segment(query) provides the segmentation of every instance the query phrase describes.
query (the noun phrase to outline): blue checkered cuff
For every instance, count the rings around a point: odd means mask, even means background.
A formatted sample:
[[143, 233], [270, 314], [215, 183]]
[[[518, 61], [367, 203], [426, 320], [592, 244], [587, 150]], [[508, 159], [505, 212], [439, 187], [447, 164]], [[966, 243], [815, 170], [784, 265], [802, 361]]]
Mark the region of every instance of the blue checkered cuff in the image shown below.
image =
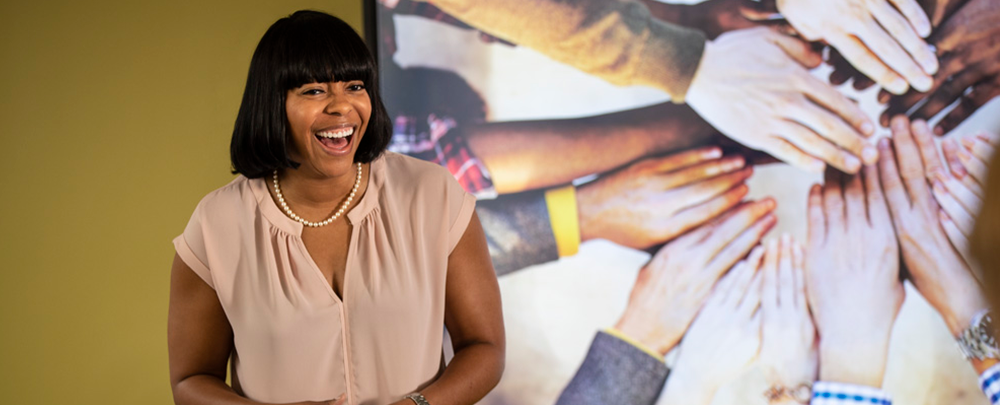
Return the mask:
[[813, 397], [809, 404], [814, 405], [892, 405], [892, 398], [885, 392], [878, 388], [873, 387], [849, 384], [833, 382], [818, 381], [813, 386]]
[[1000, 364], [997, 364], [983, 372], [979, 379], [980, 386], [992, 404], [996, 405], [1000, 403]]

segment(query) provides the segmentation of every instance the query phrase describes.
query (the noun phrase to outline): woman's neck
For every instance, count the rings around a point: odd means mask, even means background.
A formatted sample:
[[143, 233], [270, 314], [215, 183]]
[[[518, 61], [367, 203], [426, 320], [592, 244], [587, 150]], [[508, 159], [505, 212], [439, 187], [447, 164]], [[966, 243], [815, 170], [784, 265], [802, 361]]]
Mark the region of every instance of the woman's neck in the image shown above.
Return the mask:
[[[350, 171], [333, 177], [322, 176], [307, 172], [301, 168], [297, 169], [286, 169], [279, 171], [279, 186], [286, 201], [291, 205], [296, 205], [308, 209], [318, 209], [327, 210], [340, 205], [353, 188], [357, 180], [357, 165], [353, 164]], [[362, 178], [353, 202], [359, 201], [366, 188], [370, 165], [362, 165]]]

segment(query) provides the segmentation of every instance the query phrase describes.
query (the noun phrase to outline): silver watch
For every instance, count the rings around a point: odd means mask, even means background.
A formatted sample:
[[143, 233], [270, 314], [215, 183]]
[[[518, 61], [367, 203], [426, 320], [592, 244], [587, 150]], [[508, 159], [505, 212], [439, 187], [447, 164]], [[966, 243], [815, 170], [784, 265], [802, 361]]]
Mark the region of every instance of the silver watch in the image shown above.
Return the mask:
[[995, 339], [991, 316], [988, 311], [984, 310], [976, 315], [973, 319], [970, 327], [965, 330], [958, 336], [957, 343], [966, 360], [973, 358], [981, 360], [989, 358], [995, 359], [1000, 358], [1000, 350]]
[[411, 400], [417, 405], [430, 405], [430, 403], [419, 393], [412, 393], [404, 397]]

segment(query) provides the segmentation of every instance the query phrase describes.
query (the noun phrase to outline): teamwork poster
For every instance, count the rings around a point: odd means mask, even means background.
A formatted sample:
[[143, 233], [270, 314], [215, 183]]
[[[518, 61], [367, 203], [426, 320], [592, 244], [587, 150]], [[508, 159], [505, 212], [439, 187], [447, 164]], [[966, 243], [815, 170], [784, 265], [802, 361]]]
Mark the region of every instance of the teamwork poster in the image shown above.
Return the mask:
[[[477, 213], [485, 231], [502, 290], [507, 338], [506, 371], [497, 388], [481, 404], [551, 404], [616, 378], [619, 403], [677, 403], [754, 404], [810, 398], [813, 383], [836, 366], [819, 350], [843, 335], [862, 341], [837, 358], [872, 360], [881, 375], [856, 377], [878, 382], [897, 404], [985, 404], [975, 370], [956, 345], [954, 329], [969, 325], [976, 301], [949, 298], [978, 295], [975, 264], [967, 252], [967, 239], [977, 211], [985, 166], [1000, 137], [1000, 45], [1000, 4], [995, 0], [887, 1], [869, 14], [851, 14], [825, 1], [760, 2], [745, 0], [662, 2], [651, 0], [428, 1], [382, 0], [370, 7], [368, 39], [379, 55], [384, 100], [395, 124], [391, 150], [447, 166], [464, 188], [478, 198]], [[928, 266], [917, 250], [943, 252], [955, 265]], [[895, 184], [880, 165], [888, 150], [894, 156]], [[906, 117], [902, 139], [890, 129], [896, 116]], [[879, 148], [879, 139], [894, 138], [888, 149]], [[911, 224], [905, 237], [895, 221]], [[834, 193], [843, 208], [831, 208]], [[785, 317], [774, 315], [779, 301]]]

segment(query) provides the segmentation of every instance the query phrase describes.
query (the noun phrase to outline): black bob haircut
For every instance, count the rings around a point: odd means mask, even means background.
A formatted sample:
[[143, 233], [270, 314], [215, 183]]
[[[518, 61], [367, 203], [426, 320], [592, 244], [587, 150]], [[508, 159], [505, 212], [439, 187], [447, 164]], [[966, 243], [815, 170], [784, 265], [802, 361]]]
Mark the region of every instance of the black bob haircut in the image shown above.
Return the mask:
[[297, 168], [299, 164], [291, 159], [288, 149], [290, 144], [285, 104], [287, 91], [308, 83], [359, 80], [363, 82], [371, 100], [372, 109], [365, 133], [358, 147], [353, 161], [363, 163], [371, 162], [383, 153], [391, 138], [391, 122], [379, 92], [377, 66], [363, 40], [347, 23], [331, 15], [316, 11], [300, 10], [274, 23], [262, 37], [252, 57], [245, 89], [235, 124], [230, 149], [233, 172], [252, 178], [264, 177], [281, 168]]

